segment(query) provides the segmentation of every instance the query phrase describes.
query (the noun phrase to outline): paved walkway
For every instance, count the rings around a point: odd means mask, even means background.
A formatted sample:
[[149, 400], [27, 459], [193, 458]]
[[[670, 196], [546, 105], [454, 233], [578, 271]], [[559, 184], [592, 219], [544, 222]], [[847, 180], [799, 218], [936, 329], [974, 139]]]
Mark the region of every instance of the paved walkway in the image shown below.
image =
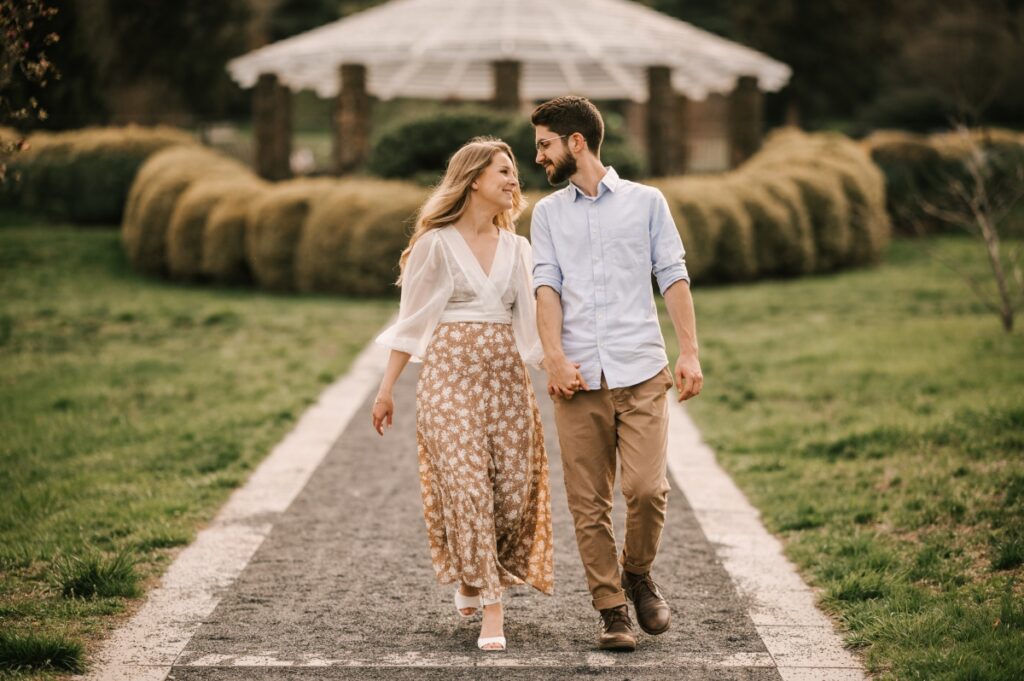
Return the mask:
[[[506, 598], [507, 653], [482, 653], [474, 647], [480, 621], [463, 622], [454, 613], [449, 588], [437, 586], [429, 560], [422, 518], [415, 449], [414, 388], [419, 365], [410, 365], [396, 389], [396, 426], [380, 439], [369, 426], [369, 411], [384, 355], [370, 348], [347, 379], [337, 383], [186, 552], [131, 623], [116, 634], [94, 664], [91, 678], [204, 680], [321, 679], [721, 679], [846, 680], [864, 678], [854, 659], [842, 649], [827, 620], [812, 607], [812, 595], [780, 557], [778, 543], [764, 532], [746, 501], [722, 474], [681, 410], [673, 406], [672, 451], [673, 486], [666, 529], [654, 573], [673, 607], [673, 627], [661, 637], [642, 635], [636, 653], [607, 653], [594, 649], [599, 617], [591, 610], [566, 504], [550, 400], [536, 375], [550, 461], [555, 540], [556, 595], [550, 598], [522, 587]], [[622, 497], [617, 499], [617, 535], [622, 537]], [[694, 507], [676, 483], [681, 478]]]

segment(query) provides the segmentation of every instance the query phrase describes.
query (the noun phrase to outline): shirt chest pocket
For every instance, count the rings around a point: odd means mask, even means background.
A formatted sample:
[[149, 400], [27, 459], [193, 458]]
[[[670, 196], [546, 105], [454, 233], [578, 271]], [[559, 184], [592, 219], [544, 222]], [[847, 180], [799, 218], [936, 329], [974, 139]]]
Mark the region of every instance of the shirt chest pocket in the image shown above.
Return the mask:
[[650, 249], [650, 234], [646, 220], [637, 217], [618, 220], [612, 224], [608, 224], [602, 232], [605, 253], [614, 262], [620, 265], [630, 267], [650, 267], [651, 262]]

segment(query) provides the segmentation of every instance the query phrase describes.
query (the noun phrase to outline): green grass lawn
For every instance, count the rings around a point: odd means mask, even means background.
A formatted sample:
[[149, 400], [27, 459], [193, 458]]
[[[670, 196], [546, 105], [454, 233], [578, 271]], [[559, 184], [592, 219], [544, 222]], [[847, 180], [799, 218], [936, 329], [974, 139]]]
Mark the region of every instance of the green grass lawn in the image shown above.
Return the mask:
[[871, 670], [884, 679], [1024, 680], [1024, 333], [1003, 334], [997, 318], [978, 303], [963, 281], [934, 257], [955, 261], [985, 282], [987, 273], [982, 246], [966, 238], [943, 238], [922, 242], [895, 242], [883, 267], [827, 277], [721, 288], [694, 288], [706, 389], [687, 406], [721, 461], [763, 515], [768, 528], [784, 537], [787, 554], [822, 592], [822, 605], [844, 623], [848, 643], [861, 649]]
[[[272, 295], [249, 289], [190, 287], [137, 277], [127, 266], [116, 230], [33, 224], [25, 217], [0, 216], [0, 534], [0, 675], [49, 677], [45, 659], [55, 668], [77, 669], [84, 654], [130, 608], [133, 599], [165, 569], [176, 549], [188, 543], [329, 382], [338, 378], [394, 310], [393, 301], [355, 301], [338, 297]], [[12, 673], [10, 669], [33, 659], [40, 663], [34, 672]]]

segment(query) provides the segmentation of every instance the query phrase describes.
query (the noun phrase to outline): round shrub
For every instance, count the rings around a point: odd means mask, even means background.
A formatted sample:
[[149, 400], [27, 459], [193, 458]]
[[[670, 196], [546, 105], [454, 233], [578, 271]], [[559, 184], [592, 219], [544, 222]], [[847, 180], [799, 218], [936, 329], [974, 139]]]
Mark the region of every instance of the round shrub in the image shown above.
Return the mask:
[[835, 174], [818, 172], [810, 168], [796, 166], [789, 171], [789, 178], [799, 189], [803, 203], [809, 217], [813, 234], [815, 254], [815, 270], [821, 272], [832, 271], [843, 266], [849, 254], [851, 239], [851, 232], [849, 222], [849, 206], [840, 180]]
[[738, 194], [731, 189], [727, 175], [685, 178], [686, 197], [689, 202], [706, 207], [708, 218], [708, 236], [704, 237], [709, 254], [709, 261], [706, 278], [710, 281], [744, 281], [752, 279], [758, 274], [758, 266], [753, 222], [743, 206]]
[[387, 178], [411, 178], [421, 174], [427, 174], [439, 179], [451, 155], [471, 138], [483, 135], [502, 137], [509, 130], [512, 120], [509, 115], [494, 111], [466, 109], [453, 111], [444, 111], [404, 122], [383, 133], [373, 146], [367, 168], [374, 174]]
[[792, 207], [788, 201], [779, 198], [776, 193], [769, 190], [765, 177], [750, 178], [750, 174], [736, 174], [729, 179], [729, 186], [736, 192], [745, 211], [751, 217], [758, 273], [763, 276], [793, 276], [809, 271], [807, 254], [804, 247], [805, 239], [799, 227], [794, 222]]
[[202, 276], [223, 284], [251, 283], [252, 277], [246, 256], [245, 239], [248, 212], [252, 203], [263, 193], [269, 190], [270, 185], [256, 178], [240, 178], [233, 183], [221, 185], [225, 188], [220, 199], [213, 207], [206, 220], [203, 238], [201, 270]]
[[709, 203], [701, 199], [698, 188], [699, 181], [695, 182], [692, 178], [665, 178], [650, 183], [660, 189], [665, 197], [684, 246], [686, 266], [691, 279], [695, 281], [703, 278], [713, 264], [714, 254], [719, 235], [720, 223], [714, 219]]
[[358, 255], [344, 264], [350, 271], [352, 285], [349, 292], [358, 295], [396, 295], [398, 290], [395, 285], [399, 272], [398, 263], [400, 255], [406, 246], [414, 225], [416, 211], [426, 198], [426, 192], [412, 186], [406, 186], [389, 193], [389, 201], [383, 204], [379, 203], [352, 224], [350, 254]]
[[169, 274], [172, 278], [189, 281], [199, 280], [203, 275], [203, 254], [207, 221], [213, 209], [228, 193], [241, 186], [259, 187], [259, 181], [253, 176], [241, 176], [237, 178], [220, 178], [202, 179], [192, 184], [180, 197], [172, 215], [167, 235], [167, 261]]
[[326, 194], [335, 182], [325, 179], [308, 180], [301, 179], [275, 184], [252, 204], [248, 214], [245, 247], [248, 262], [257, 284], [262, 288], [275, 291], [295, 291], [297, 287], [295, 263], [297, 250], [307, 216], [314, 201]]
[[816, 265], [816, 257], [814, 232], [809, 213], [805, 204], [802, 193], [794, 181], [787, 175], [775, 173], [768, 173], [760, 179], [762, 185], [774, 199], [783, 204], [789, 217], [784, 233], [780, 235], [780, 249], [777, 255], [782, 264], [782, 274], [789, 276], [799, 276], [813, 272]]
[[863, 142], [873, 161], [882, 169], [886, 179], [887, 206], [896, 231], [905, 235], [919, 235], [935, 231], [939, 225], [922, 207], [922, 201], [933, 202], [942, 181], [944, 163], [941, 154], [922, 136], [905, 133], [882, 132], [874, 134]]
[[252, 174], [245, 166], [218, 153], [201, 147], [177, 146], [155, 154], [141, 169], [130, 191], [122, 227], [122, 238], [129, 260], [137, 270], [143, 273], [161, 275], [167, 272], [166, 249], [167, 230], [179, 197], [196, 181], [205, 177], [247, 176]]
[[[319, 291], [349, 294], [375, 286], [367, 287], [361, 265], [365, 255], [353, 247], [353, 238], [358, 225], [365, 221], [370, 214], [403, 199], [411, 187], [402, 183], [359, 179], [341, 181], [316, 200], [310, 210], [296, 253], [297, 286], [300, 291]], [[417, 192], [417, 196], [425, 196], [425, 192]]]

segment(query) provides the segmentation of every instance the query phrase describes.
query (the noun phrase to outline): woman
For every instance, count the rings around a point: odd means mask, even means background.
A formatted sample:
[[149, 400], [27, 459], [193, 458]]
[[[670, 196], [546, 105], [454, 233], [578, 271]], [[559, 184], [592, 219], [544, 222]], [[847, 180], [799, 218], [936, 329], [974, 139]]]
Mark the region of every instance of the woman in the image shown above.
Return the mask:
[[491, 138], [474, 138], [451, 157], [444, 178], [420, 210], [413, 235], [400, 260], [402, 294], [398, 321], [376, 339], [392, 349], [373, 409], [373, 426], [381, 436], [391, 425], [394, 411], [392, 392], [399, 375], [413, 356], [424, 361], [417, 385], [417, 437], [421, 488], [433, 566], [440, 583], [458, 583], [454, 599], [459, 614], [468, 618], [483, 610], [479, 647], [484, 650], [505, 650], [501, 597], [504, 587], [526, 583], [546, 594], [552, 594], [553, 578], [548, 463], [536, 398], [523, 360], [538, 366], [542, 359], [531, 281], [531, 251], [528, 241], [514, 233], [514, 221], [525, 207], [513, 154], [507, 143]]

